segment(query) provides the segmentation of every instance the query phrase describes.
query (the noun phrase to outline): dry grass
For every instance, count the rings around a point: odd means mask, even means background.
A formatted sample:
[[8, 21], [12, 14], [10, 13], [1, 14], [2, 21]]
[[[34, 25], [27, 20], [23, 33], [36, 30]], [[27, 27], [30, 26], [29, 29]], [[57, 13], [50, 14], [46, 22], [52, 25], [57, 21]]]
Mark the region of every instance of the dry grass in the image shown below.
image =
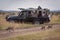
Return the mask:
[[[60, 29], [55, 29], [57, 30], [52, 30], [54, 31], [50, 30], [44, 31], [36, 33], [34, 33], [26, 35], [21, 35], [18, 37], [5, 39], [8, 40], [60, 40]], [[5, 20], [5, 16], [7, 15], [2, 16], [4, 15], [0, 15], [0, 29], [4, 29], [10, 26], [12, 26], [16, 28], [27, 28], [36, 26], [37, 25], [27, 24], [21, 23], [23, 24], [19, 23], [10, 23]], [[52, 18], [51, 23], [54, 23], [59, 22], [60, 23], [60, 16], [55, 16], [55, 14]], [[38, 24], [38, 26], [39, 26], [39, 25]], [[59, 20], [59, 21], [58, 21], [58, 20]]]
[[[5, 15], [0, 15], [0, 29], [4, 29], [10, 26], [14, 27], [15, 28], [28, 28], [38, 26], [40, 25], [27, 24], [23, 23], [22, 24], [20, 23], [15, 23], [7, 22], [5, 18], [7, 16]], [[50, 23], [60, 23], [60, 15], [58, 16], [54, 15], [53, 14], [52, 19]]]
[[0, 29], [4, 29], [10, 26], [14, 27], [15, 28], [25, 28], [34, 27], [34, 25], [33, 24], [29, 24], [21, 23], [23, 24], [19, 23], [9, 22], [7, 22], [5, 18], [6, 16], [7, 15], [2, 16], [4, 15], [0, 15]]
[[51, 19], [51, 22], [49, 23], [60, 23], [60, 15], [53, 15]]
[[40, 32], [29, 34], [25, 35], [21, 35], [17, 37], [9, 38], [5, 40], [60, 40], [60, 29], [56, 29], [54, 30], [48, 30]]

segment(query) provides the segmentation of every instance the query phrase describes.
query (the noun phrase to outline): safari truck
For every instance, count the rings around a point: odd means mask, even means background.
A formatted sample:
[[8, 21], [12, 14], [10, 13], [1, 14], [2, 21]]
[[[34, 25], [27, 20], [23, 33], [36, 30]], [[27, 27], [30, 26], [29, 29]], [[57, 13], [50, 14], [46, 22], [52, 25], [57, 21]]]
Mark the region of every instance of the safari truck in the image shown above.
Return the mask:
[[23, 23], [21, 22], [27, 23], [25, 22], [30, 22], [34, 24], [41, 24], [50, 22], [50, 10], [48, 9], [42, 9], [39, 5], [38, 8], [30, 8], [26, 9], [22, 8], [19, 8], [21, 11], [18, 16], [6, 16], [6, 20], [9, 21], [20, 22]]

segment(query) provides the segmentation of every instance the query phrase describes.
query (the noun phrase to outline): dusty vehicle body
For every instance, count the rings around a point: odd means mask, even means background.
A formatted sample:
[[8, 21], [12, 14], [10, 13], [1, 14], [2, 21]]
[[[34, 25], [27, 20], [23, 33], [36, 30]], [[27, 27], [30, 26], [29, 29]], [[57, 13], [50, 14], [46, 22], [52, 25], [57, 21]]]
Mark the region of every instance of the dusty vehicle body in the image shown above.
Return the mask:
[[21, 11], [18, 16], [6, 16], [6, 20], [8, 21], [21, 22], [21, 23], [24, 22], [29, 22], [39, 24], [37, 23], [42, 24], [48, 22], [50, 22], [50, 16], [49, 18], [50, 10], [48, 9], [42, 9], [39, 5], [39, 7], [34, 9], [34, 8], [25, 9], [21, 8], [19, 8]]

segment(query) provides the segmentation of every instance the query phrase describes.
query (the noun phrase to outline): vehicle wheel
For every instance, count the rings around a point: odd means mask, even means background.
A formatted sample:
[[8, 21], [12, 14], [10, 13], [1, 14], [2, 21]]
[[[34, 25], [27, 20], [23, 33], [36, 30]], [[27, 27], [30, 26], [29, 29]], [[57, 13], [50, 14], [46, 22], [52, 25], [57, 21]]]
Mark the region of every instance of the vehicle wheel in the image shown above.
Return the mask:
[[9, 22], [14, 23], [14, 21], [12, 20]]
[[34, 24], [40, 24], [40, 22], [38, 21], [34, 21]]
[[43, 21], [40, 21], [40, 24], [43, 24]]
[[14, 23], [14, 20], [9, 19], [9, 22]]

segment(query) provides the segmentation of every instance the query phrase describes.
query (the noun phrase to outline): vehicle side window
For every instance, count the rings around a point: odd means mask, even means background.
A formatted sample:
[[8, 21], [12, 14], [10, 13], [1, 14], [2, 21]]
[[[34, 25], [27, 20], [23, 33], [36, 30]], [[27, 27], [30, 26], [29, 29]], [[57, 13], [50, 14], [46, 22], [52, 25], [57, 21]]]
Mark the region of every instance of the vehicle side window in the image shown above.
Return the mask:
[[28, 11], [28, 17], [31, 17], [31, 11]]
[[39, 17], [43, 16], [42, 15], [42, 12], [40, 10], [38, 16]]

